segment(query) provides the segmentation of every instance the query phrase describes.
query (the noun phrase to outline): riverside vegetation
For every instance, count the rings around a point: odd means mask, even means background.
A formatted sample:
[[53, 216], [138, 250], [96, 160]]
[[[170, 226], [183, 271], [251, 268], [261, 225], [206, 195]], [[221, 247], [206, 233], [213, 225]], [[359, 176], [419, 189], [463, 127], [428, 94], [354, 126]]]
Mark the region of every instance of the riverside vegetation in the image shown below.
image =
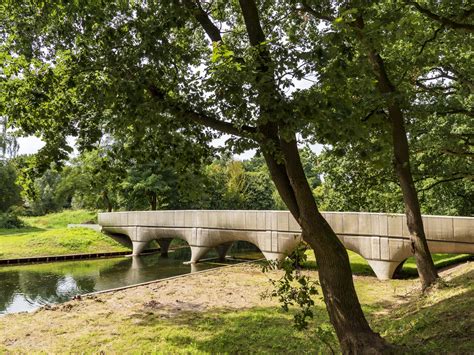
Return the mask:
[[[115, 205], [146, 202], [150, 209], [174, 209], [176, 203], [203, 208], [218, 191], [212, 183], [207, 203], [199, 187], [202, 169], [219, 154], [229, 156], [253, 149], [263, 158], [266, 175], [249, 189], [247, 184], [232, 184], [239, 195], [254, 190], [252, 202], [264, 201], [261, 187], [271, 186], [282, 206], [289, 210], [302, 229], [302, 237], [317, 255], [318, 275], [329, 317], [343, 353], [384, 353], [394, 349], [387, 337], [381, 337], [366, 319], [354, 286], [348, 253], [320, 212], [329, 200], [339, 209], [389, 212], [394, 209], [404, 210], [422, 288], [428, 289], [440, 282], [424, 236], [421, 212], [439, 210], [446, 214], [472, 215], [472, 93], [472, 12], [462, 0], [430, 2], [402, 1], [365, 2], [240, 0], [235, 2], [190, 0], [166, 2], [77, 2], [59, 3], [51, 0], [28, 4], [12, 2], [0, 8], [0, 58], [3, 76], [0, 85], [0, 116], [7, 136], [9, 127], [20, 133], [44, 138], [45, 146], [34, 156], [17, 158], [13, 163], [21, 172], [19, 179], [25, 195], [34, 196], [37, 188], [47, 195], [42, 213], [47, 212], [54, 195], [66, 195], [79, 184], [66, 184], [64, 189], [52, 190], [46, 187], [56, 179], [51, 167], [68, 169], [66, 161], [73, 148], [68, 144], [72, 135], [84, 160], [69, 177], [94, 193], [91, 201], [78, 191], [64, 201], [68, 206], [83, 207], [100, 199], [109, 212]], [[317, 143], [327, 148], [313, 165], [330, 170], [315, 174], [325, 182], [314, 187], [301, 148]], [[215, 138], [225, 140], [222, 148], [215, 148]], [[0, 151], [11, 145], [12, 139], [3, 140]], [[23, 206], [34, 211], [34, 203]]]

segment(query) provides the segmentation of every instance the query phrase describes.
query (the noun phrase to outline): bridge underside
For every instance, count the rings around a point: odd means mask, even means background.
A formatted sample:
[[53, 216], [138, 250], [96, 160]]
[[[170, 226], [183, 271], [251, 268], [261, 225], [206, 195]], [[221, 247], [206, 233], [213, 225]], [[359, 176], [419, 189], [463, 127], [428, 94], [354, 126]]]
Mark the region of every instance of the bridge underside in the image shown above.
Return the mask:
[[[99, 222], [106, 233], [127, 235], [133, 243], [133, 255], [139, 255], [153, 239], [159, 243], [163, 255], [167, 253], [171, 240], [175, 238], [185, 240], [191, 248], [191, 259], [188, 263], [196, 263], [214, 248], [223, 259], [234, 241], [247, 241], [258, 247], [267, 260], [281, 261], [295, 249], [301, 241], [300, 229], [287, 211], [155, 211], [153, 212], [132, 212], [104, 213], [99, 215]], [[367, 213], [324, 213], [325, 217], [347, 249], [354, 251], [366, 259], [378, 278], [382, 280], [392, 278], [395, 271], [408, 257], [412, 256], [411, 246], [408, 233], [404, 224], [404, 216]], [[474, 218], [425, 216], [424, 219], [429, 247], [432, 253], [474, 254], [474, 239], [472, 233], [474, 225]]]

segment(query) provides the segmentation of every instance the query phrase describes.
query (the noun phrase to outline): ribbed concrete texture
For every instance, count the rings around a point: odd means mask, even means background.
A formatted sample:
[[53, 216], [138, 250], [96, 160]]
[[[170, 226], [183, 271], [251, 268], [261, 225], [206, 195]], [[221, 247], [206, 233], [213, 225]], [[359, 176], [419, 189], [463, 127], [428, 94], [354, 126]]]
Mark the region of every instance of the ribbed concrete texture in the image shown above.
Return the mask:
[[[150, 211], [99, 213], [99, 223], [105, 233], [127, 235], [133, 243], [133, 255], [139, 255], [151, 240], [158, 240], [165, 254], [171, 238], [179, 238], [184, 240], [190, 245], [192, 253], [190, 263], [196, 263], [212, 248], [217, 248], [219, 255], [223, 258], [233, 241], [247, 241], [256, 245], [268, 260], [282, 260], [293, 251], [300, 241], [301, 229], [290, 213], [286, 211], [232, 211], [182, 210], [178, 211]], [[396, 268], [412, 254], [405, 216], [400, 214], [337, 212], [322, 213], [346, 248], [359, 254], [367, 260], [379, 279], [390, 279]], [[474, 217], [423, 216], [424, 224], [429, 247], [432, 253], [474, 254]]]

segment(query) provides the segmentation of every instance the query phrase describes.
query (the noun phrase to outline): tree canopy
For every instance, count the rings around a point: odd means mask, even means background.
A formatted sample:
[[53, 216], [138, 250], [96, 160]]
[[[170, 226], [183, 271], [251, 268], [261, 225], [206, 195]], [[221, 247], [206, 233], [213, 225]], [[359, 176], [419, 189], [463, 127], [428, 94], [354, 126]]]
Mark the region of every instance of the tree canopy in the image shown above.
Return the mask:
[[[371, 330], [364, 316], [355, 292], [346, 251], [321, 214], [313, 194], [318, 179], [306, 176], [301, 144], [318, 142], [330, 146], [330, 153], [363, 162], [365, 180], [379, 180], [397, 174], [408, 216], [421, 217], [413, 176], [419, 176], [419, 190], [444, 181], [472, 182], [472, 48], [471, 9], [461, 0], [441, 4], [400, 1], [367, 2], [363, 1], [236, 1], [102, 2], [80, 0], [68, 2], [45, 1], [38, 4], [7, 2], [1, 8], [1, 114], [25, 133], [40, 135], [47, 143], [36, 158], [36, 166], [64, 160], [71, 149], [66, 143], [66, 136], [76, 136], [81, 151], [93, 147], [103, 135], [110, 135], [116, 141], [144, 146], [150, 142], [159, 149], [146, 155], [173, 156], [168, 149], [178, 142], [179, 161], [191, 157], [214, 138], [227, 133], [226, 148], [236, 153], [255, 147], [262, 155], [281, 199], [301, 226], [303, 238], [315, 252], [326, 306], [344, 352], [386, 351], [390, 346]], [[230, 190], [243, 188], [244, 184], [237, 164], [230, 177]], [[159, 188], [163, 175], [156, 175], [139, 188], [148, 191]], [[422, 230], [413, 230], [414, 243]], [[417, 156], [409, 164], [410, 150]], [[312, 83], [308, 88], [302, 82]]]

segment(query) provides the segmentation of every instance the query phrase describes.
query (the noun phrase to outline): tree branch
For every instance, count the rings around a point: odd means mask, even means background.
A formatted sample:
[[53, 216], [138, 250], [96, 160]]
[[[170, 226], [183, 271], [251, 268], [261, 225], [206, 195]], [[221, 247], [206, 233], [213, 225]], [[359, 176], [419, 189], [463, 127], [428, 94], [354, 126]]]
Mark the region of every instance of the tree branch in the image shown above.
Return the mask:
[[444, 27], [445, 26], [442, 26], [440, 27], [434, 31], [433, 35], [425, 41], [424, 42], [421, 47], [418, 53], [418, 56], [420, 56], [424, 50], [427, 44], [435, 40], [438, 34]]
[[310, 14], [317, 19], [322, 20], [328, 21], [329, 22], [333, 22], [335, 19], [335, 17], [330, 15], [325, 14], [318, 12], [315, 10], [309, 5], [308, 5], [306, 1], [302, 1], [301, 4], [302, 7], [297, 10], [299, 10], [304, 11]]
[[[429, 190], [438, 185], [443, 183], [455, 181], [464, 179], [465, 178], [467, 177], [463, 176], [457, 176], [455, 177], [441, 179], [431, 184], [424, 188], [418, 190], [418, 192], [423, 192]], [[471, 178], [472, 180], [472, 177]]]
[[206, 33], [213, 42], [222, 42], [222, 39], [220, 31], [218, 27], [214, 25], [214, 24], [211, 20], [208, 15], [201, 6], [198, 0], [192, 1], [194, 0], [184, 0], [184, 3], [187, 8], [192, 11], [195, 18], [199, 23], [202, 27]]
[[250, 42], [251, 46], [257, 46], [265, 41], [265, 36], [262, 28], [260, 22], [258, 11], [254, 0], [238, 0], [241, 8]]
[[[448, 18], [434, 13], [426, 8], [423, 7], [415, 1], [405, 0], [405, 3], [414, 7], [421, 13], [447, 27], [455, 29], [459, 29], [471, 32], [474, 32], [474, 25], [466, 23], [462, 23], [454, 21]], [[470, 10], [468, 13], [473, 10]]]
[[[182, 105], [183, 104], [176, 104], [166, 103], [166, 109], [175, 115], [183, 117], [201, 125], [208, 127], [221, 132], [240, 137], [248, 138], [256, 140], [257, 131], [255, 127], [244, 125], [238, 127], [229, 122], [222, 121], [202, 112], [198, 112]], [[148, 86], [148, 91], [152, 97], [161, 103], [165, 103], [166, 94], [153, 84]]]

